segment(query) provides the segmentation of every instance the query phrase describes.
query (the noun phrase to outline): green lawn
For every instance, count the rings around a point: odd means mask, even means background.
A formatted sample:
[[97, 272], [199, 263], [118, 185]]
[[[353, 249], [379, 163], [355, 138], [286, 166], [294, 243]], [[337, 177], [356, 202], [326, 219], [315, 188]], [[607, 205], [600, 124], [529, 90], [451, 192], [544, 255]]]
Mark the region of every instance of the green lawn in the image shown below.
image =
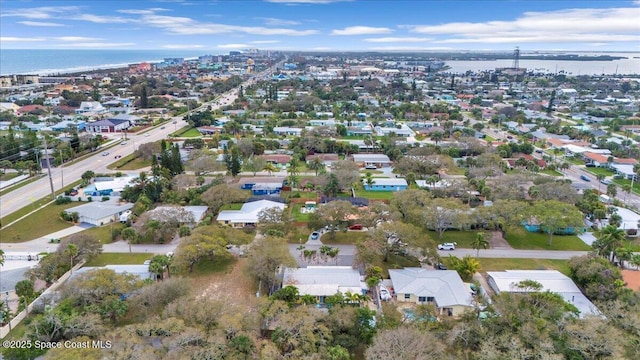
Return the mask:
[[19, 173], [15, 172], [11, 172], [9, 173], [5, 173], [1, 175], [0, 176], [0, 181], [6, 181], [10, 180], [19, 176]]
[[510, 230], [507, 234], [506, 239], [513, 248], [518, 249], [545, 250], [561, 250], [584, 251], [592, 250], [590, 246], [586, 244], [575, 235], [554, 235], [552, 245], [548, 246], [548, 235], [544, 233], [537, 233], [529, 232], [522, 228], [523, 229]]
[[301, 203], [296, 203], [293, 207], [291, 211], [291, 214], [295, 221], [300, 222], [307, 222], [309, 219], [309, 214], [307, 213], [304, 214], [300, 212], [300, 209], [304, 207], [305, 205]]
[[586, 171], [595, 175], [600, 175], [610, 176], [615, 175], [615, 172], [607, 168], [593, 167], [586, 167], [585, 169]]
[[403, 256], [391, 254], [385, 263], [382, 257], [379, 258], [374, 261], [373, 265], [381, 267], [383, 271], [382, 272], [383, 278], [389, 279], [388, 269], [399, 269], [407, 267], [419, 267], [420, 265], [419, 261], [415, 257], [409, 256]]
[[183, 275], [198, 276], [207, 275], [215, 273], [222, 273], [220, 272], [228, 273], [232, 271], [234, 265], [237, 260], [232, 256], [222, 256], [214, 260], [208, 260], [202, 261], [198, 263], [194, 266], [194, 271], [190, 275], [187, 271]]
[[93, 236], [100, 240], [102, 244], [112, 243], [112, 239], [111, 234], [112, 230], [115, 232], [124, 228], [126, 226], [119, 222], [114, 222], [107, 225], [93, 227], [85, 230], [81, 233], [84, 235], [88, 235]]
[[[631, 185], [631, 180], [627, 179], [613, 179], [613, 182], [618, 185], [622, 186], [623, 185]], [[633, 184], [633, 192], [636, 193], [640, 193], [640, 185], [636, 180]], [[621, 190], [623, 189], [618, 189], [618, 193], [617, 197], [620, 198], [624, 198], [624, 194], [626, 194]]]
[[521, 270], [531, 270], [554, 269], [559, 271], [566, 275], [569, 275], [569, 268], [566, 260], [536, 259], [506, 258], [478, 258], [481, 265], [481, 271], [498, 271], [518, 269]]
[[385, 172], [378, 170], [361, 169], [360, 172], [362, 174], [371, 173], [372, 175], [377, 174], [382, 174]]
[[139, 157], [135, 157], [135, 154], [130, 154], [107, 166], [108, 169], [115, 170], [136, 170], [144, 167], [151, 166], [151, 160], [146, 160]]
[[544, 170], [539, 171], [540, 174], [544, 174], [552, 176], [563, 176], [563, 174], [555, 170], [544, 169]]
[[[567, 157], [563, 160], [565, 160], [571, 164], [576, 165], [583, 165], [585, 164], [583, 160], [575, 158], [576, 157]], [[549, 154], [553, 157], [554, 156], [553, 153]]]
[[18, 189], [31, 183], [38, 180], [42, 177], [47, 176], [43, 174], [38, 175], [35, 176], [21, 181], [16, 184], [3, 189], [4, 190], [0, 191], [0, 196], [1, 196]]
[[330, 234], [326, 233], [321, 238], [321, 242], [326, 245], [342, 245], [349, 244], [353, 245], [358, 241], [365, 240], [367, 236], [367, 231], [346, 231], [348, 232], [339, 231], [335, 232], [335, 238], [331, 239]]
[[223, 205], [220, 209], [220, 211], [225, 210], [240, 210], [243, 205], [243, 203], [231, 203], [233, 204], [229, 204]]
[[393, 198], [395, 192], [389, 191], [366, 191], [362, 189], [357, 189], [356, 192], [356, 196], [359, 197], [370, 199], [379, 200], [389, 200]]
[[144, 253], [102, 253], [87, 263], [83, 266], [90, 267], [110, 265], [140, 265], [144, 264], [145, 260], [150, 260], [153, 256], [152, 254]]
[[[436, 231], [428, 231], [426, 232], [433, 241], [437, 243], [453, 242], [457, 243], [457, 247], [464, 248], [472, 248], [471, 244], [475, 240], [477, 231], [464, 231], [448, 230], [443, 233], [443, 237], [439, 238]], [[488, 242], [489, 233], [487, 232], [485, 238]]]
[[202, 137], [202, 134], [195, 128], [190, 128], [185, 131], [181, 132], [179, 132], [177, 136], [180, 137], [193, 138], [198, 137]]
[[[68, 204], [60, 205], [51, 204], [35, 212], [29, 216], [4, 229], [0, 230], [0, 237], [3, 242], [8, 242], [12, 243], [21, 242], [32, 240], [43, 236], [72, 226], [73, 225], [60, 219], [60, 214], [63, 210], [80, 205], [77, 201]], [[6, 217], [7, 218], [19, 218], [35, 208], [39, 206], [28, 206]], [[3, 217], [2, 222], [4, 224], [11, 222], [4, 218]]]

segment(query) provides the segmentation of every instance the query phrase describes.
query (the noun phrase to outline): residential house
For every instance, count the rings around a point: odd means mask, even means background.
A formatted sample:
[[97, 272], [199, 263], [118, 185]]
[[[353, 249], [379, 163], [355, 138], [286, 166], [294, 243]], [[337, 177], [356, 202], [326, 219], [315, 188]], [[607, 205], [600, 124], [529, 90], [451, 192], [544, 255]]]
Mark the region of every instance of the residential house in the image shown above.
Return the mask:
[[285, 208], [285, 204], [268, 200], [260, 200], [243, 204], [240, 210], [224, 210], [220, 212], [216, 220], [221, 224], [226, 225], [231, 225], [232, 227], [239, 228], [247, 226], [256, 226], [259, 222], [259, 216], [260, 212], [267, 209], [276, 208], [284, 210]]
[[303, 130], [302, 128], [288, 127], [274, 127], [273, 130], [274, 134], [279, 135], [296, 136], [300, 136]]
[[126, 120], [107, 119], [109, 120], [100, 120], [93, 122], [87, 124], [86, 128], [87, 132], [96, 133], [110, 133], [124, 131], [131, 127], [131, 121]]
[[309, 266], [305, 268], [285, 268], [283, 274], [283, 287], [292, 286], [298, 289], [299, 295], [309, 295], [316, 298], [321, 307], [325, 302], [325, 298], [339, 293], [344, 294], [348, 292], [354, 294], [365, 294], [366, 285], [363, 278], [358, 271], [349, 266]]
[[291, 161], [291, 157], [290, 155], [282, 154], [269, 154], [267, 155], [263, 155], [263, 157], [267, 162], [272, 164], [279, 168], [281, 168], [286, 167], [289, 162]]
[[99, 114], [104, 113], [108, 111], [100, 102], [96, 101], [86, 101], [81, 103], [79, 108], [75, 110], [76, 114]]
[[473, 298], [469, 287], [465, 285], [456, 271], [452, 270], [436, 270], [421, 268], [405, 268], [403, 269], [389, 269], [389, 274], [398, 302], [412, 303], [417, 304], [433, 304], [440, 315], [453, 316], [460, 316], [465, 312], [473, 309]]
[[325, 166], [326, 167], [331, 167], [331, 165], [338, 161], [339, 161], [339, 155], [334, 153], [335, 154], [323, 154], [317, 153], [319, 154], [307, 155], [305, 159], [305, 160], [307, 164], [310, 164], [314, 159], [319, 158]]
[[83, 131], [84, 130], [86, 126], [86, 122], [84, 121], [76, 121], [64, 120], [50, 127], [54, 131], [58, 131], [65, 132], [70, 130], [71, 129], [75, 129], [79, 131]]
[[535, 281], [543, 287], [538, 291], [548, 291], [560, 295], [566, 302], [575, 306], [580, 312], [580, 317], [584, 317], [588, 315], [600, 315], [599, 311], [593, 303], [591, 303], [570, 278], [556, 270], [508, 270], [499, 272], [487, 272], [488, 278], [488, 283], [494, 291], [498, 294], [502, 292], [517, 293], [523, 293], [535, 291], [529, 287], [519, 287], [518, 284], [524, 281]]
[[368, 165], [373, 165], [377, 167], [385, 167], [391, 165], [392, 162], [387, 155], [381, 154], [353, 154], [352, 157], [353, 161], [359, 166], [364, 167]]
[[152, 274], [149, 270], [149, 265], [139, 264], [141, 265], [107, 265], [100, 267], [83, 267], [79, 269], [74, 271], [70, 278], [73, 278], [81, 275], [93, 270], [102, 269], [109, 269], [114, 271], [118, 274], [131, 274], [137, 276], [141, 280], [156, 280], [155, 274]]
[[85, 204], [64, 210], [67, 214], [78, 213], [78, 222], [90, 224], [95, 226], [99, 226], [110, 223], [115, 221], [119, 221], [119, 216], [125, 211], [133, 208], [134, 204], [132, 203], [128, 203], [120, 205], [102, 202], [90, 202]]
[[147, 212], [151, 219], [162, 221], [170, 218], [176, 220], [181, 224], [193, 227], [199, 223], [205, 216], [208, 210], [208, 206], [160, 206]]
[[388, 191], [393, 192], [402, 191], [407, 189], [408, 185], [406, 180], [402, 178], [372, 178], [372, 184], [369, 186], [363, 177], [363, 186], [366, 191]]
[[94, 183], [87, 186], [83, 189], [84, 196], [117, 196], [123, 191], [125, 187], [133, 185], [135, 180], [138, 176], [123, 176], [125, 177], [103, 178], [98, 178], [94, 179]]

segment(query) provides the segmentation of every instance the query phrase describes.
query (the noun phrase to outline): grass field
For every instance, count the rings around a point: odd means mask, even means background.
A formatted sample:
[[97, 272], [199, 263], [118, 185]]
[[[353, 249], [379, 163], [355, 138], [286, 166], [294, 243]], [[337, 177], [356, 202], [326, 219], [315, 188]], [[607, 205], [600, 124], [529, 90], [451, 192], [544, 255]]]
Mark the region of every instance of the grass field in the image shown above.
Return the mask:
[[[631, 180], [627, 179], [613, 179], [613, 182], [618, 185], [622, 186], [623, 185], [631, 185]], [[640, 193], [640, 185], [637, 181], [633, 183], [633, 192], [636, 193]], [[624, 193], [622, 189], [618, 189], [618, 195], [619, 199], [620, 197], [624, 198]]]
[[232, 203], [234, 204], [228, 204], [224, 205], [220, 208], [221, 212], [223, 210], [240, 210], [243, 204], [241, 203]]
[[595, 175], [599, 175], [601, 174], [607, 176], [611, 176], [615, 175], [615, 172], [611, 170], [606, 168], [592, 167], [586, 167], [585, 169], [586, 171]]
[[199, 276], [216, 273], [229, 273], [232, 269], [237, 260], [232, 255], [226, 256], [227, 255], [216, 258], [215, 260], [208, 260], [202, 261], [195, 265], [193, 273], [190, 274], [190, 276]]
[[152, 258], [154, 256], [152, 254], [142, 253], [103, 253], [83, 265], [87, 267], [92, 267], [110, 265], [142, 265], [144, 261]]
[[346, 231], [348, 232], [336, 231], [334, 239], [331, 239], [330, 234], [326, 233], [321, 238], [321, 242], [326, 245], [335, 245], [356, 244], [356, 242], [361, 240], [365, 240], [367, 236], [367, 231]]
[[[3, 242], [13, 243], [33, 240], [43, 236], [72, 226], [73, 225], [60, 219], [60, 214], [63, 210], [80, 205], [76, 201], [68, 204], [60, 205], [51, 204], [35, 212], [29, 216], [4, 229], [0, 230], [0, 236]], [[18, 211], [5, 218], [18, 218], [24, 215], [41, 205], [29, 206]], [[3, 218], [1, 223], [9, 223], [8, 219]]]
[[[566, 157], [565, 160], [570, 163], [574, 165], [583, 165], [585, 164], [583, 160], [575, 158], [576, 157]], [[552, 152], [551, 155], [552, 156], [554, 156]]]
[[375, 260], [373, 265], [381, 267], [383, 271], [382, 272], [383, 278], [389, 278], [388, 269], [399, 269], [407, 267], [419, 267], [420, 265], [419, 261], [415, 257], [409, 256], [402, 256], [391, 254], [388, 258], [386, 262], [381, 258]]
[[591, 247], [578, 238], [576, 235], [554, 235], [552, 245], [548, 246], [548, 235], [544, 233], [535, 233], [529, 232], [523, 229], [516, 229], [507, 233], [506, 239], [513, 248], [518, 249], [545, 250], [559, 250], [582, 251], [586, 251], [591, 250]]
[[552, 176], [562, 176], [563, 174], [555, 170], [544, 169], [544, 170], [539, 171], [540, 174], [544, 174]]
[[0, 181], [6, 181], [10, 180], [19, 176], [19, 173], [15, 172], [11, 172], [9, 173], [5, 173], [1, 175], [0, 176]]
[[108, 225], [99, 226], [87, 229], [82, 232], [83, 235], [88, 235], [93, 236], [100, 240], [102, 244], [106, 244], [112, 242], [111, 232], [123, 229], [125, 225], [119, 222], [115, 222]]
[[45, 176], [44, 174], [40, 174], [40, 176], [35, 176], [21, 181], [14, 185], [8, 187], [0, 191], [0, 196], [7, 194], [22, 187], [27, 185], [35, 181], [36, 181]]
[[566, 275], [570, 274], [567, 260], [534, 259], [508, 258], [478, 258], [481, 265], [481, 271], [498, 271], [518, 269], [519, 270], [531, 270], [554, 269], [559, 271]]
[[176, 136], [180, 137], [193, 138], [198, 137], [202, 137], [202, 134], [195, 128], [190, 128], [185, 131], [181, 132]]
[[[457, 243], [457, 247], [464, 248], [472, 248], [471, 244], [475, 240], [477, 232], [473, 231], [459, 231], [451, 230], [449, 231], [445, 231], [442, 238], [439, 238], [436, 231], [428, 231], [426, 232], [434, 242], [438, 243], [453, 242]], [[485, 238], [488, 242], [490, 234], [487, 232]]]
[[134, 154], [130, 154], [107, 166], [108, 169], [115, 170], [136, 170], [144, 167], [151, 166], [151, 160], [147, 160], [137, 157], [136, 158]]
[[379, 200], [389, 200], [393, 198], [394, 194], [394, 192], [388, 191], [390, 192], [384, 191], [366, 191], [361, 189], [357, 189], [359, 190], [356, 190], [356, 196], [359, 197], [370, 199]]
[[300, 212], [300, 209], [304, 207], [305, 205], [301, 203], [299, 203], [294, 205], [291, 211], [291, 216], [298, 222], [307, 222], [309, 219], [309, 214], [307, 213], [304, 214]]

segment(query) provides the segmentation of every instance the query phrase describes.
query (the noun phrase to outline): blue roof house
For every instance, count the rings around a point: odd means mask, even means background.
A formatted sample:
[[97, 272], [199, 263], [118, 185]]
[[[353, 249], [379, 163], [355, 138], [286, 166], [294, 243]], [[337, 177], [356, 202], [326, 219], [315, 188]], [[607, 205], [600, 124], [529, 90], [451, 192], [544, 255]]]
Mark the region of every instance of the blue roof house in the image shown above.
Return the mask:
[[373, 178], [373, 183], [369, 186], [363, 178], [364, 189], [367, 191], [386, 191], [391, 192], [402, 191], [407, 189], [408, 185], [405, 179], [401, 178]]

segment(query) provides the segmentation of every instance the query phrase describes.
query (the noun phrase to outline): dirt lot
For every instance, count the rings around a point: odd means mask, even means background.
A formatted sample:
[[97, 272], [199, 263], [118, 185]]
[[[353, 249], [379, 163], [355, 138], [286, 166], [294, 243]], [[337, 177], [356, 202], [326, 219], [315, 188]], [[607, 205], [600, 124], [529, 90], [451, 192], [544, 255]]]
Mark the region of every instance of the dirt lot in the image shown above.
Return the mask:
[[256, 306], [258, 302], [256, 296], [257, 287], [253, 280], [247, 273], [245, 269], [247, 259], [239, 258], [235, 263], [231, 264], [228, 270], [226, 271], [210, 275], [204, 275], [193, 280], [200, 286], [204, 284], [209, 284], [202, 293], [202, 295], [213, 299], [226, 300], [234, 304], [249, 307]]

